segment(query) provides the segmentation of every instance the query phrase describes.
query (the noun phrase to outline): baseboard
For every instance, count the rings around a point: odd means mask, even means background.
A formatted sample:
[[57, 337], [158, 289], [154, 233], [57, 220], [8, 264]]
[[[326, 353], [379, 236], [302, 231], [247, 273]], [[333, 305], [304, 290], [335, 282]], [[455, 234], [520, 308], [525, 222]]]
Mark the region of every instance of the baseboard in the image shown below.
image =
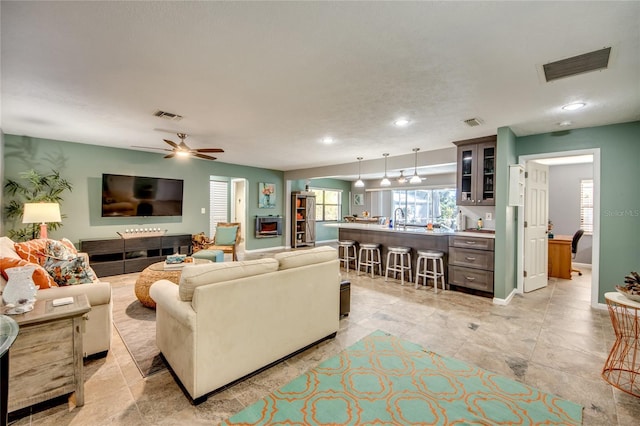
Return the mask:
[[516, 290], [518, 289], [513, 289], [507, 297], [503, 299], [494, 297], [493, 299], [493, 303], [497, 305], [508, 305], [518, 291]]

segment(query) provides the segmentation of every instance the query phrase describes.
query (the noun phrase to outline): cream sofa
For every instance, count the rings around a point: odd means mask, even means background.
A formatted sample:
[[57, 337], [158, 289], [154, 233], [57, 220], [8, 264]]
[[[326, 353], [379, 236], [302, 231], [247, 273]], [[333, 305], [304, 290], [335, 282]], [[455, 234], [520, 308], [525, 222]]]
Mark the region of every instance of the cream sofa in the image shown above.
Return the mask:
[[[83, 357], [109, 351], [111, 340], [112, 306], [111, 287], [109, 282], [98, 281], [93, 283], [49, 288], [38, 290], [36, 296], [37, 300], [47, 300], [85, 294], [91, 307], [91, 311], [87, 313], [83, 336]], [[14, 243], [9, 237], [0, 237], [0, 253], [2, 257], [20, 258], [14, 248]], [[0, 294], [7, 281], [0, 275]]]
[[339, 263], [336, 250], [327, 246], [301, 251], [280, 253], [273, 259], [194, 265], [184, 267], [179, 285], [166, 280], [157, 281], [151, 286], [150, 294], [156, 303], [156, 344], [192, 399], [201, 399], [211, 392], [323, 339], [334, 337], [339, 327]]

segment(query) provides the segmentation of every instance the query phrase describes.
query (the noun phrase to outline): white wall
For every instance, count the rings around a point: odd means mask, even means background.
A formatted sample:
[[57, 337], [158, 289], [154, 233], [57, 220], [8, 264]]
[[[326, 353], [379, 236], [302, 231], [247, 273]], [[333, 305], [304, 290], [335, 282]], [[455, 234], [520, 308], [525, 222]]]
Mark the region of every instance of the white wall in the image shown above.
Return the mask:
[[[557, 235], [573, 235], [580, 227], [580, 179], [593, 179], [593, 163], [584, 164], [549, 166], [549, 218], [553, 223], [553, 233]], [[592, 242], [592, 236], [584, 234], [579, 243], [575, 262], [591, 264]]]

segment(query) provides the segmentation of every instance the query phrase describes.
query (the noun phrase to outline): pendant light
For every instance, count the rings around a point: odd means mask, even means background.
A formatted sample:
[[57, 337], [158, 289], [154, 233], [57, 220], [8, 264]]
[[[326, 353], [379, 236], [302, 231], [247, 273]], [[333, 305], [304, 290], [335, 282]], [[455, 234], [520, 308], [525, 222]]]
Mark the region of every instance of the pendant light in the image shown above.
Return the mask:
[[359, 170], [358, 179], [355, 183], [355, 187], [364, 187], [365, 185], [361, 178], [361, 162], [363, 159], [363, 157], [357, 157], [357, 159], [359, 162]]
[[383, 155], [385, 159], [385, 171], [384, 176], [380, 183], [380, 186], [389, 186], [390, 184], [390, 182], [387, 176], [387, 158], [389, 155], [389, 153], [385, 153], [381, 155]]
[[397, 179], [397, 181], [399, 184], [403, 184], [407, 182], [407, 178], [403, 175], [403, 170], [401, 170], [400, 175]]
[[414, 174], [411, 178], [409, 182], [412, 184], [417, 184], [422, 182], [422, 178], [418, 175], [417, 170], [417, 155], [420, 148], [414, 148], [413, 151], [415, 154], [415, 165]]

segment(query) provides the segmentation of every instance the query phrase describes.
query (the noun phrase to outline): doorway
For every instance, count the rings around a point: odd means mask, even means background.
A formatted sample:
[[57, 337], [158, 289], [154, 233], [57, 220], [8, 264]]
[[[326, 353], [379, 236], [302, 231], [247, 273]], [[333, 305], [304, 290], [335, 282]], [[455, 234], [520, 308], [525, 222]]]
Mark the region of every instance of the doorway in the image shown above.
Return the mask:
[[231, 191], [230, 198], [232, 201], [230, 207], [230, 214], [231, 222], [236, 222], [240, 223], [240, 231], [241, 237], [240, 244], [244, 247], [246, 239], [246, 233], [247, 229], [246, 224], [247, 223], [246, 219], [247, 213], [246, 208], [247, 204], [246, 201], [247, 197], [246, 190], [247, 186], [245, 178], [233, 178], [231, 181]]
[[[601, 307], [598, 302], [599, 288], [599, 264], [600, 258], [599, 254], [600, 212], [600, 149], [588, 149], [584, 150], [579, 150], [519, 156], [519, 163], [525, 166], [528, 161], [539, 160], [546, 160], [561, 157], [572, 157], [584, 155], [590, 155], [594, 158], [592, 164], [593, 186], [593, 228], [591, 254], [592, 264], [591, 273], [591, 290], [590, 305], [593, 307]], [[517, 291], [522, 294], [524, 290], [524, 283], [523, 274], [525, 262], [524, 235], [524, 214], [526, 206], [518, 207], [518, 216], [517, 231], [518, 235], [517, 254]]]

